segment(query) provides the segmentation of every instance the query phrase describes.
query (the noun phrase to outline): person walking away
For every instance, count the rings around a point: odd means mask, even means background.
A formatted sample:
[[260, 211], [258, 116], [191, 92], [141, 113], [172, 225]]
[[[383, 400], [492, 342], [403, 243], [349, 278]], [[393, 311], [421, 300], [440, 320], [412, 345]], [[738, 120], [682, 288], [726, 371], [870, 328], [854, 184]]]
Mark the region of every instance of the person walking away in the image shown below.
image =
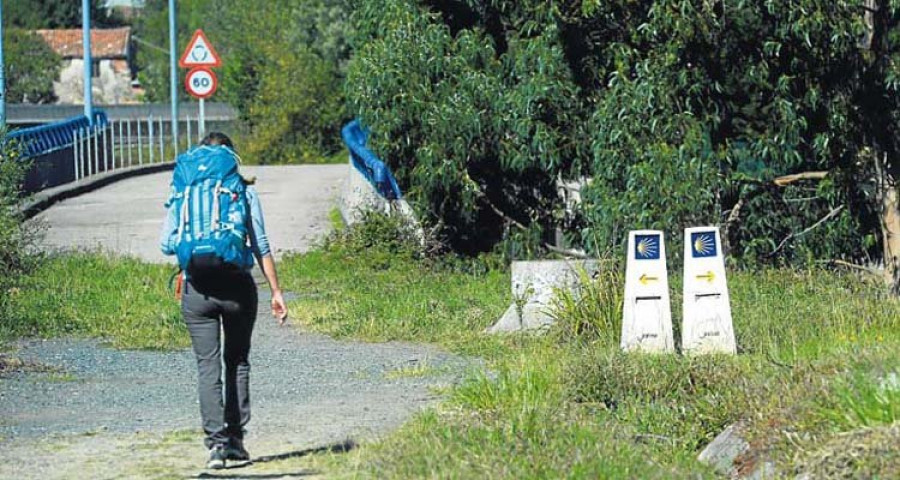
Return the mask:
[[[288, 314], [279, 285], [274, 259], [266, 233], [261, 205], [252, 180], [247, 180], [238, 173], [239, 160], [231, 140], [221, 132], [211, 132], [195, 147], [177, 156], [170, 197], [166, 203], [167, 214], [160, 236], [160, 248], [164, 254], [177, 256], [183, 275], [182, 315], [190, 335], [198, 370], [198, 389], [202, 426], [206, 436], [204, 442], [209, 451], [207, 468], [224, 469], [227, 461], [250, 462], [250, 456], [243, 444], [245, 428], [250, 419], [249, 375], [250, 371], [249, 354], [258, 305], [257, 287], [250, 273], [256, 259], [271, 289], [271, 310], [279, 325], [283, 325]], [[220, 341], [220, 330], [225, 340]]]

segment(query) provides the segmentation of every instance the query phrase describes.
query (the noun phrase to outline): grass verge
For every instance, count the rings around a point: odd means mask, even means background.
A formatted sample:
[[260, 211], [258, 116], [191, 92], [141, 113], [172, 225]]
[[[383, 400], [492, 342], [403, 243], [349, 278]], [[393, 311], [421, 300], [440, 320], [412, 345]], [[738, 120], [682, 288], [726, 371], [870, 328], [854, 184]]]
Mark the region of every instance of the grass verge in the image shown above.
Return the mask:
[[[704, 478], [718, 475], [696, 460], [699, 451], [729, 424], [739, 422], [752, 449], [733, 466], [748, 472], [763, 458], [774, 460], [781, 475], [828, 472], [828, 478], [891, 477], [900, 464], [896, 432], [900, 410], [899, 302], [881, 295], [881, 286], [852, 275], [825, 271], [802, 272], [783, 270], [732, 273], [729, 280], [739, 356], [692, 356], [623, 354], [619, 349], [621, 271], [611, 263], [606, 274], [587, 286], [582, 302], [562, 297], [556, 307], [557, 324], [551, 335], [487, 337], [481, 333], [511, 302], [508, 273], [492, 267], [493, 261], [467, 262], [418, 259], [392, 237], [381, 243], [373, 241], [389, 229], [382, 225], [359, 227], [330, 240], [318, 251], [286, 259], [283, 269], [287, 288], [302, 295], [291, 307], [307, 325], [326, 333], [371, 341], [400, 340], [438, 343], [454, 351], [486, 357], [491, 373], [475, 374], [452, 390], [444, 404], [420, 415], [391, 437], [340, 457], [322, 457], [315, 460], [335, 476], [390, 478], [448, 477], [453, 478]], [[673, 318], [680, 318], [680, 295], [673, 295]]]
[[46, 337], [73, 335], [101, 338], [118, 348], [146, 349], [169, 349], [189, 346], [190, 339], [181, 320], [179, 307], [168, 287], [169, 278], [173, 272], [171, 267], [148, 264], [135, 259], [119, 257], [93, 252], [74, 252], [47, 256], [8, 297], [9, 317], [0, 324], [0, 341], [23, 336]]

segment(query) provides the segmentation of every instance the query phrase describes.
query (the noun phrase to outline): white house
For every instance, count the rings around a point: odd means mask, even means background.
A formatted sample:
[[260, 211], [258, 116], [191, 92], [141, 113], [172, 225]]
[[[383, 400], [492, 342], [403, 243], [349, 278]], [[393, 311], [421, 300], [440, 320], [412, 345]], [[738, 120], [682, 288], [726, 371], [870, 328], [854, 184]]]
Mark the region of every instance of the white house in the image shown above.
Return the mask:
[[108, 14], [115, 12], [121, 14], [123, 17], [128, 18], [134, 17], [137, 13], [145, 7], [145, 0], [106, 0], [104, 3], [104, 7]]
[[[108, 29], [91, 29], [92, 81], [93, 102], [99, 104], [112, 104], [135, 103], [139, 92], [135, 78], [136, 70], [133, 64], [133, 51], [130, 27]], [[60, 104], [84, 104], [83, 78], [84, 74], [84, 56], [81, 29], [36, 30], [37, 32], [53, 50], [63, 58], [64, 63], [58, 79], [54, 84], [54, 90]]]

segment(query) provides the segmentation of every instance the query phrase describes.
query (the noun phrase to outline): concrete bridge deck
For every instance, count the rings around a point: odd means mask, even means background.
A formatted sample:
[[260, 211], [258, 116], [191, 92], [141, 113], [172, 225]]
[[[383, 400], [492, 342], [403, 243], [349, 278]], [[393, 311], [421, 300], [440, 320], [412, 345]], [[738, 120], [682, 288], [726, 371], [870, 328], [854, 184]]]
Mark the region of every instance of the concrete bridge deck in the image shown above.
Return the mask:
[[[174, 263], [174, 259], [162, 255], [158, 248], [158, 234], [165, 214], [163, 203], [167, 196], [172, 173], [166, 172], [134, 177], [120, 181], [86, 194], [60, 202], [34, 217], [48, 226], [42, 246], [52, 249], [97, 248], [158, 263]], [[241, 172], [246, 176], [256, 176], [258, 189], [264, 212], [267, 232], [277, 258], [285, 251], [305, 251], [330, 228], [329, 213], [336, 205], [340, 189], [348, 174], [348, 164], [334, 165], [244, 166]]]

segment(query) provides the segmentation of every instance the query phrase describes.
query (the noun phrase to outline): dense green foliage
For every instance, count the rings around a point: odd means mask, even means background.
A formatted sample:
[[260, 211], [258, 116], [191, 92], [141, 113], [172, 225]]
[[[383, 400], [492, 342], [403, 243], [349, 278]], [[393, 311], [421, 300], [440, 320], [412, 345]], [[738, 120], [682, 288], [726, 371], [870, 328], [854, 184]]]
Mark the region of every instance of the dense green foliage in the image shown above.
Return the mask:
[[3, 320], [0, 325], [8, 324], [14, 298], [22, 286], [26, 275], [35, 266], [37, 258], [33, 253], [34, 246], [39, 230], [33, 225], [25, 225], [18, 209], [21, 202], [20, 187], [28, 165], [20, 158], [18, 145], [7, 139], [5, 127], [0, 127], [0, 316]]
[[488, 249], [510, 224], [544, 227], [552, 220], [555, 172], [570, 170], [578, 152], [576, 120], [580, 111], [577, 90], [554, 31], [536, 32], [527, 36], [512, 33], [500, 51], [495, 41], [479, 29], [462, 29], [456, 32], [443, 23], [439, 14], [429, 12], [409, 1], [370, 1], [355, 15], [356, 53], [350, 65], [346, 87], [351, 104], [373, 131], [373, 145], [382, 154], [428, 219], [442, 222], [455, 248], [464, 249]]
[[[560, 225], [575, 244], [599, 253], [619, 246], [630, 228], [660, 228], [675, 236], [686, 225], [721, 224], [733, 255], [752, 262], [815, 257], [861, 260], [880, 257], [878, 169], [893, 172], [898, 105], [895, 98], [898, 6], [886, 0], [867, 16], [864, 1], [708, 2], [686, 0], [542, 1], [462, 0], [458, 1], [366, 0], [354, 16], [354, 56], [348, 69], [347, 100], [375, 133], [374, 146], [392, 166], [422, 214], [445, 227], [444, 232], [458, 248], [486, 249], [510, 232], [535, 241]], [[580, 192], [583, 202], [574, 215], [566, 215], [554, 184], [557, 179], [588, 180]], [[773, 183], [775, 177], [807, 171], [829, 172], [822, 182], [799, 181], [780, 186]]]
[[58, 72], [63, 61], [40, 37], [35, 34], [17, 28], [4, 30], [3, 35], [7, 101], [21, 103], [52, 103], [57, 99], [53, 90], [53, 83], [57, 78], [51, 75], [46, 72]]
[[[17, 0], [5, 3], [3, 13], [4, 25], [26, 29], [33, 29], [82, 28], [82, 1], [34, 0]], [[105, 0], [91, 0], [89, 4], [91, 12], [92, 27], [105, 27], [119, 25], [122, 20], [114, 15], [108, 15], [104, 6]]]
[[[247, 160], [262, 163], [292, 163], [314, 161], [334, 154], [341, 149], [339, 130], [345, 119], [343, 96], [340, 87], [349, 50], [346, 44], [347, 10], [343, 0], [294, 0], [290, 2], [260, 2], [245, 0], [203, 0], [177, 5], [178, 46], [186, 45], [196, 28], [202, 28], [222, 58], [224, 66], [216, 72], [220, 81], [218, 94], [212, 100], [226, 101], [236, 107], [240, 116], [243, 135], [237, 141], [242, 154]], [[154, 101], [166, 100], [169, 96], [167, 55], [157, 48], [143, 46], [138, 53], [141, 83], [147, 88], [147, 99]], [[151, 0], [136, 26], [138, 35], [148, 43], [168, 50], [168, 18], [167, 1]], [[189, 99], [184, 92], [179, 92], [183, 100]], [[208, 12], [218, 12], [211, 18]]]
[[[61, 2], [53, 0], [17, 0], [4, 5], [3, 16], [3, 42], [8, 102], [23, 103], [51, 103], [57, 100], [52, 86], [57, 76], [47, 72], [58, 72], [63, 61], [41, 38], [33, 34], [30, 30], [49, 29], [82, 28], [82, 15], [81, 2]], [[108, 15], [102, 0], [95, 0], [90, 3], [92, 27], [96, 28], [113, 27], [121, 24], [122, 20], [115, 15]]]

